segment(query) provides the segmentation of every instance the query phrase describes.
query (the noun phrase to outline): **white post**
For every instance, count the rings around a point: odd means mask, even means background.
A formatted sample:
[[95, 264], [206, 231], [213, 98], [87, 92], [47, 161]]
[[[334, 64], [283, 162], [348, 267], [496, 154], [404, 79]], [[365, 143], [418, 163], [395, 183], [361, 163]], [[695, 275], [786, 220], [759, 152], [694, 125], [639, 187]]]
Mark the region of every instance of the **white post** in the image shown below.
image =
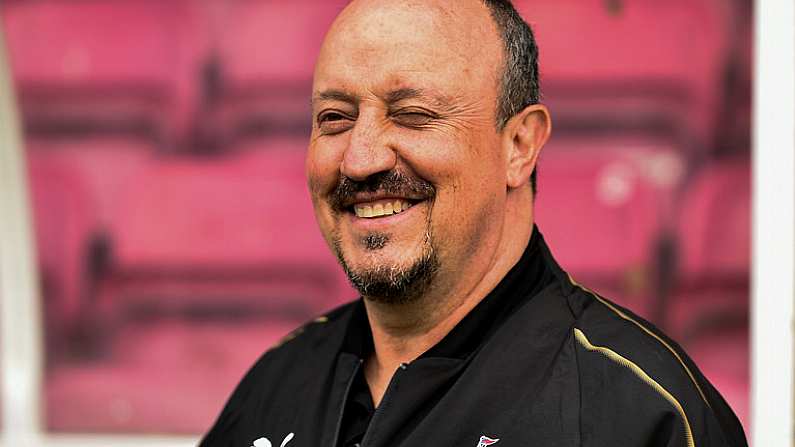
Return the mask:
[[24, 155], [9, 67], [6, 56], [2, 29], [0, 27], [0, 341], [0, 366], [2, 373], [2, 426], [4, 445], [9, 446], [35, 445], [41, 429], [40, 395], [42, 358], [40, 308], [35, 256], [33, 247], [31, 214], [28, 205], [27, 184]]
[[755, 71], [754, 88], [753, 201], [752, 336], [752, 445], [757, 446], [793, 446], [793, 314], [795, 262], [795, 222], [793, 209], [795, 205], [795, 129], [795, 7], [792, 0], [757, 0], [755, 16]]

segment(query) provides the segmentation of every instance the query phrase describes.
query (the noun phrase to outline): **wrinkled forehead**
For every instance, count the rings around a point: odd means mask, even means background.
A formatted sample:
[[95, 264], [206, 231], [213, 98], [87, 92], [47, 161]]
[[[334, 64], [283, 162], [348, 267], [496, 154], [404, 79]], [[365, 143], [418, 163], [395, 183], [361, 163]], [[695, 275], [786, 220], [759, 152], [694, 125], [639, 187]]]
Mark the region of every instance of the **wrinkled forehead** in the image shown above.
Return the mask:
[[404, 86], [430, 87], [445, 90], [461, 89], [482, 92], [482, 88], [496, 88], [499, 69], [502, 63], [502, 44], [487, 7], [477, 0], [438, 1], [430, 0], [359, 0], [351, 3], [340, 15], [329, 30], [321, 50], [316, 67], [314, 87], [315, 92], [330, 88], [374, 91]]

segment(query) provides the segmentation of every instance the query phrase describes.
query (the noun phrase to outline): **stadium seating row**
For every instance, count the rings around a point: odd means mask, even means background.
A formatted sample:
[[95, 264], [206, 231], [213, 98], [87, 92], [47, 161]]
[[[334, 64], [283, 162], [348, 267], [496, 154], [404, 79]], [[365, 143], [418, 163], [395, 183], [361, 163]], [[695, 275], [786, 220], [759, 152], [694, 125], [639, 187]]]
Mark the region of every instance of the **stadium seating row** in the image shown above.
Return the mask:
[[[232, 127], [241, 126], [254, 115], [261, 121], [285, 127], [304, 125], [314, 59], [325, 31], [346, 1], [326, 0], [202, 2], [185, 0], [162, 2], [151, 0], [111, 2], [89, 0], [78, 2], [6, 2], [3, 12], [12, 64], [29, 127], [46, 130], [64, 121], [91, 121], [105, 127], [127, 119], [126, 129], [179, 138], [200, 120], [196, 113], [210, 103]], [[725, 66], [732, 50], [728, 2], [717, 0], [638, 1], [570, 0], [553, 2], [525, 0], [516, 3], [536, 27], [546, 101], [554, 106], [561, 121], [577, 128], [596, 116], [626, 125], [673, 127], [697, 149], [705, 150], [712, 141]]]

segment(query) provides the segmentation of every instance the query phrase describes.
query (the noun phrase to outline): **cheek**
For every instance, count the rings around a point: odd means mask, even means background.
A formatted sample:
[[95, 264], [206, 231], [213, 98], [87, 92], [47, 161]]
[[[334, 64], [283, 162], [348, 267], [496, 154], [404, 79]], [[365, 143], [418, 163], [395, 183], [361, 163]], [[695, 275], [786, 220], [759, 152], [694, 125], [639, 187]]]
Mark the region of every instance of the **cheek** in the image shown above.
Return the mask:
[[314, 139], [310, 143], [307, 153], [305, 167], [308, 186], [315, 213], [315, 217], [322, 234], [330, 246], [334, 235], [334, 229], [336, 225], [334, 215], [326, 199], [336, 186], [339, 176], [339, 164], [340, 157], [335, 145], [328, 144], [326, 141], [320, 142]]
[[466, 130], [429, 132], [425, 133], [405, 132], [395, 136], [394, 141], [400, 155], [418, 175], [432, 182], [441, 184], [448, 183], [455, 184], [471, 182], [479, 182], [486, 184], [496, 182], [504, 182], [505, 163], [502, 156], [499, 137], [491, 127], [483, 128], [480, 126]]
[[341, 142], [324, 140], [320, 141], [313, 139], [310, 143], [307, 153], [305, 166], [306, 176], [309, 188], [314, 200], [320, 195], [326, 194], [335, 187], [339, 177], [339, 172], [343, 151]]
[[406, 156], [408, 164], [422, 177], [432, 182], [437, 187], [437, 195], [431, 215], [434, 237], [450, 250], [458, 252], [472, 252], [481, 242], [485, 234], [496, 230], [495, 224], [500, 221], [501, 211], [505, 204], [506, 187], [505, 176], [505, 164], [500, 155], [499, 139], [482, 138], [475, 141], [460, 139], [428, 139], [417, 141], [411, 154]]
[[460, 141], [458, 142], [439, 142], [435, 145], [428, 141], [423, 150], [414, 151], [407, 159], [407, 164], [414, 170], [415, 174], [433, 183], [437, 190], [438, 206], [453, 208], [453, 212], [463, 212], [472, 207], [481, 207], [494, 196], [498, 196], [506, 191], [506, 180], [505, 163], [500, 159], [497, 147], [484, 149]]
[[494, 247], [498, 239], [494, 239], [501, 233], [501, 226], [503, 221], [501, 211], [504, 206], [504, 197], [497, 193], [490, 191], [485, 187], [479, 188], [477, 183], [461, 185], [460, 189], [450, 192], [449, 197], [440, 197], [434, 211], [432, 221], [432, 232], [434, 240], [441, 256], [454, 268], [462, 268], [474, 257], [480, 257], [490, 247]]

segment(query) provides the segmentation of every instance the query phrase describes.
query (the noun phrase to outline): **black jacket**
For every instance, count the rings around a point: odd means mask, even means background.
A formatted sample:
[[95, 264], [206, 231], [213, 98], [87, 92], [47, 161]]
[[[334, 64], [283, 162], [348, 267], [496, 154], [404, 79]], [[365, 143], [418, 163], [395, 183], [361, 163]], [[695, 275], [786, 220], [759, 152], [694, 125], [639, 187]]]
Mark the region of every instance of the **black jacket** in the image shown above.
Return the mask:
[[[497, 288], [513, 296], [505, 311], [487, 325], [473, 347], [448, 354], [434, 349], [396, 371], [364, 437], [363, 447], [400, 446], [450, 446], [481, 447], [498, 438], [499, 447], [522, 446], [747, 446], [741, 426], [726, 403], [676, 343], [630, 312], [576, 284], [556, 263], [538, 234], [538, 250], [528, 251]], [[364, 324], [363, 305], [360, 299], [306, 325], [281, 344], [264, 354], [240, 383], [201, 446], [238, 446], [332, 447], [337, 445], [344, 406], [353, 380], [362, 364], [362, 358], [344, 347], [351, 331]], [[523, 278], [521, 264], [531, 257], [544, 263], [553, 276], [548, 286], [537, 292]]]

